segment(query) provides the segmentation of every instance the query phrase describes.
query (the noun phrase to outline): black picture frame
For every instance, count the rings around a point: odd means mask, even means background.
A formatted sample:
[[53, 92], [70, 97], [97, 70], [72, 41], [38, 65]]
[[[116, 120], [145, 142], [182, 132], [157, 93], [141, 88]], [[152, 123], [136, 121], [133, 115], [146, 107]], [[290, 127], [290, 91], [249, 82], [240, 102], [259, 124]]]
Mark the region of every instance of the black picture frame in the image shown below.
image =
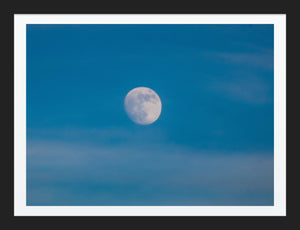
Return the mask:
[[[293, 73], [294, 66], [290, 57], [295, 55], [295, 51], [292, 47], [293, 42], [295, 44], [296, 36], [292, 35], [293, 28], [291, 24], [296, 21], [296, 7], [285, 8], [272, 4], [274, 3], [265, 4], [265, 7], [257, 7], [262, 3], [244, 2], [239, 4], [240, 8], [232, 2], [220, 2], [219, 5], [212, 2], [206, 3], [204, 8], [199, 2], [196, 6], [185, 4], [183, 5], [172, 3], [172, 5], [149, 6], [136, 4], [132, 5], [125, 1], [117, 4], [113, 3], [97, 3], [95, 7], [86, 2], [79, 4], [73, 3], [49, 2], [45, 3], [41, 2], [27, 1], [17, 3], [13, 1], [7, 2], [3, 8], [4, 12], [5, 32], [3, 36], [6, 42], [3, 42], [4, 46], [4, 63], [8, 63], [5, 67], [4, 79], [6, 80], [5, 89], [6, 94], [3, 106], [3, 111], [8, 111], [8, 117], [2, 121], [9, 127], [4, 134], [6, 141], [4, 141], [5, 147], [3, 154], [5, 157], [5, 166], [2, 174], [5, 178], [3, 187], [6, 191], [4, 199], [6, 204], [1, 208], [5, 214], [8, 225], [13, 228], [27, 226], [33, 228], [45, 226], [51, 227], [55, 227], [62, 224], [70, 224], [75, 227], [102, 226], [103, 224], [109, 224], [110, 228], [120, 224], [128, 223], [130, 227], [136, 223], [142, 228], [141, 224], [151, 227], [155, 227], [159, 226], [163, 223], [168, 224], [172, 223], [176, 226], [185, 228], [189, 225], [195, 225], [195, 227], [203, 227], [216, 228], [223, 227], [230, 224], [232, 227], [243, 228], [246, 226], [251, 228], [262, 227], [270, 227], [274, 225], [284, 227], [288, 224], [288, 220], [295, 219], [296, 214], [295, 209], [296, 203], [294, 199], [296, 190], [292, 186], [287, 184], [287, 217], [168, 217], [15, 217], [13, 213], [14, 207], [13, 198], [14, 190], [13, 181], [14, 177], [13, 172], [13, 143], [14, 129], [13, 118], [14, 114], [13, 107], [13, 95], [14, 91], [13, 86], [14, 49], [13, 18], [14, 14], [105, 14], [214, 14], [261, 14], [287, 14], [287, 54], [288, 56], [287, 73]], [[297, 175], [296, 170], [296, 160], [292, 160], [293, 156], [298, 154], [292, 141], [287, 141], [288, 148], [287, 149], [287, 176]], [[287, 87], [295, 86], [297, 85], [292, 83], [295, 77], [287, 77]], [[295, 91], [291, 90], [287, 94], [287, 98], [296, 98], [296, 95], [292, 95]], [[287, 112], [287, 120], [292, 118], [297, 113]], [[292, 130], [291, 122], [287, 124], [287, 133]], [[292, 183], [292, 181], [297, 182], [296, 178], [286, 180]], [[289, 149], [293, 150], [296, 152], [288, 154]], [[287, 137], [291, 137], [290, 133]]]

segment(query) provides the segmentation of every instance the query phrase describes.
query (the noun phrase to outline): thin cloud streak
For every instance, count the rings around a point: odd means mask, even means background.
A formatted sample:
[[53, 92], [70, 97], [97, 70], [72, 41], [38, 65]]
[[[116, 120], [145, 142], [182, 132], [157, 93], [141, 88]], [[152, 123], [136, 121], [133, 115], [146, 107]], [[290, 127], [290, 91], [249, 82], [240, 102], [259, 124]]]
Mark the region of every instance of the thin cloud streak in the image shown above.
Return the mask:
[[238, 65], [242, 64], [254, 69], [257, 68], [261, 68], [268, 71], [273, 71], [274, 69], [274, 60], [273, 62], [274, 57], [273, 52], [269, 51], [267, 52], [214, 52], [206, 53], [206, 56], [214, 59], [226, 62], [226, 63]]
[[229, 81], [225, 79], [213, 82], [210, 87], [214, 91], [222, 94], [226, 96], [231, 99], [237, 100], [238, 101], [242, 101], [247, 103], [261, 105], [259, 104], [273, 103], [273, 93], [272, 95], [273, 90], [271, 86], [259, 78], [254, 76], [255, 77], [247, 77], [239, 78], [235, 77]]

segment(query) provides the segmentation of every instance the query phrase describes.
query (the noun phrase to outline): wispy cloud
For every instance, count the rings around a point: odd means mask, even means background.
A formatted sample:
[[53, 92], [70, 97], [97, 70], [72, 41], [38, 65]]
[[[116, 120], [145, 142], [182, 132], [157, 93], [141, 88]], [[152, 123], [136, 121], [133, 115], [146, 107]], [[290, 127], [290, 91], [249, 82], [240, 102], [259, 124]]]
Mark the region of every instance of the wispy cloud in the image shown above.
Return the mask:
[[120, 145], [114, 146], [89, 146], [82, 144], [74, 144], [66, 142], [51, 141], [32, 141], [27, 150], [28, 156], [27, 174], [28, 178], [28, 204], [33, 205], [68, 205], [135, 204], [164, 205], [162, 204], [177, 205], [191, 204], [196, 205], [224, 205], [228, 204], [247, 205], [272, 205], [273, 179], [273, 159], [272, 154], [246, 153], [223, 153], [194, 150], [178, 146], [162, 146], [158, 149], [133, 147]]
[[273, 102], [273, 85], [270, 83], [268, 83], [263, 79], [254, 76], [250, 77], [245, 76], [241, 77], [231, 77], [229, 81], [227, 78], [215, 81], [211, 84], [211, 89], [226, 96], [235, 100], [253, 104], [261, 104]]
[[223, 73], [219, 73], [219, 76], [211, 76], [212, 81], [209, 87], [211, 89], [218, 93], [222, 94], [226, 97], [240, 101], [253, 104], [261, 104], [273, 102], [273, 76], [272, 74], [274, 70], [273, 59], [274, 57], [272, 49], [269, 49], [255, 46], [251, 44], [236, 44], [242, 51], [237, 52], [233, 51], [216, 51], [204, 52], [204, 56], [209, 60], [214, 62], [216, 66], [220, 64], [224, 65], [227, 67]]
[[204, 53], [207, 58], [217, 60], [215, 61], [220, 61], [228, 64], [237, 65], [241, 66], [242, 65], [249, 68], [258, 69], [256, 68], [262, 69], [268, 71], [273, 71], [274, 69], [274, 56], [273, 49], [269, 49], [262, 47], [258, 47], [252, 44], [235, 44], [239, 47], [245, 51], [234, 52], [236, 51], [214, 51], [206, 52]]

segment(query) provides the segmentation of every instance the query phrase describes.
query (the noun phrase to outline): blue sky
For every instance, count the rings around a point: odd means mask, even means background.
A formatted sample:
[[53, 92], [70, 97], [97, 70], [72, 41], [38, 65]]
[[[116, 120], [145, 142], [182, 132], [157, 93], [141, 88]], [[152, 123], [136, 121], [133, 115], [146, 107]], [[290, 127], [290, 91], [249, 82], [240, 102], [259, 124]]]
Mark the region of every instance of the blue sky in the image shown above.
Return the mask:
[[[273, 92], [273, 25], [27, 25], [27, 205], [273, 205]], [[131, 89], [140, 86], [148, 87], [157, 92], [162, 102], [162, 113], [157, 121], [147, 126], [137, 125], [128, 118], [124, 109], [124, 98]]]

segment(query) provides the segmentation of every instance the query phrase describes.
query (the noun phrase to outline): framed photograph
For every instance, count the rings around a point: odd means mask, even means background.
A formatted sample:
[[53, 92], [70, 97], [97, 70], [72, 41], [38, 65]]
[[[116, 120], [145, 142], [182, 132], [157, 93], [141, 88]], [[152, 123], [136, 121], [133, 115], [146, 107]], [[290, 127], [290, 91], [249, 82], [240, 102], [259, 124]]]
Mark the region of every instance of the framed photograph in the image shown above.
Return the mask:
[[286, 216], [286, 14], [279, 14], [105, 14], [14, 14], [14, 216]]

